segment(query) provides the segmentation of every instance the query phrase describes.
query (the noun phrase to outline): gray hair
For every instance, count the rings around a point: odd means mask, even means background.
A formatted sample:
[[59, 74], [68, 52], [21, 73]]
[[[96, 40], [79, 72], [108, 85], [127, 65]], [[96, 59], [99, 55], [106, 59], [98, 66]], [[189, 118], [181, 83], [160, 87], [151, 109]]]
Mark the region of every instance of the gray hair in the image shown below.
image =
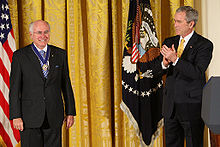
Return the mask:
[[[29, 31], [32, 35], [33, 33], [33, 29], [35, 22], [40, 21], [40, 20], [36, 20], [38, 21], [31, 22], [29, 25]], [[50, 25], [47, 21], [41, 20], [43, 21], [49, 26], [49, 32], [50, 30]]]
[[197, 23], [198, 19], [198, 11], [197, 10], [192, 8], [193, 7], [187, 6], [183, 6], [179, 8], [176, 10], [176, 13], [183, 12], [187, 13], [186, 14], [186, 18], [185, 18], [188, 24], [189, 23], [192, 21], [194, 21], [194, 26], [192, 27], [195, 27]]

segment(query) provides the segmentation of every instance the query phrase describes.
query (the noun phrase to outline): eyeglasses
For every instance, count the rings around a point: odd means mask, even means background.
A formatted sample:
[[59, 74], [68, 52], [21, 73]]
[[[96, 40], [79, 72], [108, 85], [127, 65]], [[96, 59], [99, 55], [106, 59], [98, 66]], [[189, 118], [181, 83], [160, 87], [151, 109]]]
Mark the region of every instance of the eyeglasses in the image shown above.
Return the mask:
[[43, 32], [41, 31], [32, 32], [38, 35], [44, 35], [42, 34], [47, 35], [50, 33], [49, 30], [47, 30]]

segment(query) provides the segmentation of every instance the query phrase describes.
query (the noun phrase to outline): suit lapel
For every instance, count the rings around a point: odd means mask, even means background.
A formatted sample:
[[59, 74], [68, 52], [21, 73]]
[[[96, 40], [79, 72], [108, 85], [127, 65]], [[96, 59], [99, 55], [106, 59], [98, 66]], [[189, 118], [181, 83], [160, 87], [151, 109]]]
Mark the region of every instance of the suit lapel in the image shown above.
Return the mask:
[[193, 49], [196, 41], [197, 39], [197, 34], [195, 31], [194, 33], [188, 42], [183, 52], [182, 57], [186, 56], [188, 51], [191, 49]]
[[178, 37], [175, 37], [174, 43], [174, 47], [177, 53], [177, 48], [178, 50], [180, 36], [176, 36]]
[[33, 64], [35, 67], [34, 69], [37, 70], [37, 71], [40, 75], [43, 80], [44, 78], [44, 77], [41, 66], [39, 62], [39, 60], [37, 56], [34, 52], [31, 46], [32, 45], [28, 46], [27, 55], [27, 56]]

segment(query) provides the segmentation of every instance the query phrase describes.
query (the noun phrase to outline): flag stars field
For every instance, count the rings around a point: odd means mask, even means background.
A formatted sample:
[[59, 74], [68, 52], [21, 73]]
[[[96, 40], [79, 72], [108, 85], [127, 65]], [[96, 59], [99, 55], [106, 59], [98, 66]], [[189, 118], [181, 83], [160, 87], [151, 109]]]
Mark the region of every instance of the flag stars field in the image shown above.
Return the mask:
[[[7, 4], [4, 6], [4, 4], [2, 4], [2, 9], [4, 11], [4, 10], [6, 11], [9, 10], [9, 6]], [[6, 10], [5, 9], [6, 9]]]
[[9, 24], [6, 24], [6, 28], [9, 29], [10, 29]]
[[141, 96], [144, 97], [145, 97], [145, 92], [141, 92]]
[[[150, 97], [150, 96], [152, 92], [156, 92], [157, 90], [158, 89], [162, 87], [163, 82], [161, 79], [161, 82], [157, 84], [158, 85], [154, 88], [148, 90], [150, 91], [141, 91], [140, 93], [142, 94], [140, 96], [145, 97], [146, 96]], [[136, 90], [129, 85], [123, 81], [122, 80], [122, 85], [124, 88], [125, 89], [126, 89], [130, 92], [128, 93], [132, 93], [138, 96], [139, 96], [139, 92], [139, 91]]]
[[133, 90], [133, 88], [131, 86], [129, 89], [129, 92], [132, 92]]
[[158, 83], [158, 88], [161, 88], [162, 84], [160, 83]]
[[0, 35], [1, 40], [5, 39], [4, 38], [4, 34], [2, 32]]
[[130, 86], [127, 84], [124, 86], [125, 88], [126, 89]]
[[150, 92], [149, 91], [145, 94], [149, 97], [150, 96]]
[[5, 29], [5, 25], [3, 24], [2, 23], [0, 27], [2, 31], [3, 30]]

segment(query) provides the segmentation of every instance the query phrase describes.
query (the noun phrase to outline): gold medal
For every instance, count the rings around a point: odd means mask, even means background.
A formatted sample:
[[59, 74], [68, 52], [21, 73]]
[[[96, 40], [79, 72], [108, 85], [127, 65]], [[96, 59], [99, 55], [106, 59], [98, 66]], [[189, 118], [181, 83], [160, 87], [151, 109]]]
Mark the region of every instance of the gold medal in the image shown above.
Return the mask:
[[43, 70], [46, 71], [48, 67], [48, 65], [44, 64], [42, 67]]

